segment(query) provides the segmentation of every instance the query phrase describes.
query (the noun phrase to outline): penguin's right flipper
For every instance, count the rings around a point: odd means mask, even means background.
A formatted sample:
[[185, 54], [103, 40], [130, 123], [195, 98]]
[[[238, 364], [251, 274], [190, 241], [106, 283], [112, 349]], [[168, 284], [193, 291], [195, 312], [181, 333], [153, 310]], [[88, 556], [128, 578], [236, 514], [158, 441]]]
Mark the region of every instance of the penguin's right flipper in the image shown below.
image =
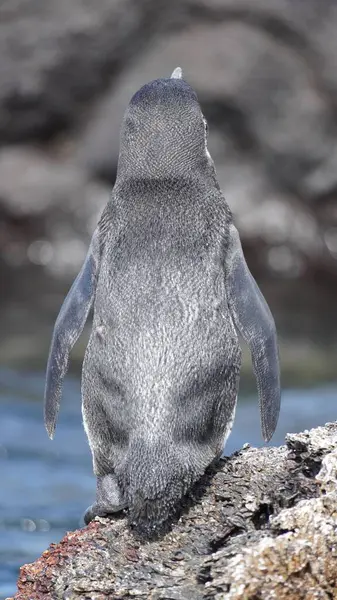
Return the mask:
[[53, 439], [61, 398], [63, 381], [68, 368], [70, 351], [82, 332], [94, 299], [99, 271], [100, 259], [99, 226], [94, 233], [85, 261], [80, 271], [62, 305], [54, 327], [53, 335], [48, 359], [44, 400], [44, 416], [45, 424], [49, 437]]
[[227, 285], [226, 284], [229, 306], [235, 325], [250, 348], [251, 356], [259, 394], [261, 427], [264, 440], [269, 442], [275, 430], [278, 421], [281, 395], [279, 357], [275, 322], [268, 306], [259, 288], [249, 270], [244, 257], [238, 232], [235, 226], [231, 224], [228, 262]]

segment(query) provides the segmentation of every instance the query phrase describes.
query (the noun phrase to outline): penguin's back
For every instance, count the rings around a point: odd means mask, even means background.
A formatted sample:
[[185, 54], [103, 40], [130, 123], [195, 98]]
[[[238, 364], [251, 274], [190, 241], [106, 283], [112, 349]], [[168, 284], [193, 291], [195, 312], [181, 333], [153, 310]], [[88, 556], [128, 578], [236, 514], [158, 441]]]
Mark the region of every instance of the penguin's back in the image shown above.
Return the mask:
[[240, 352], [236, 334], [227, 307], [225, 287], [225, 264], [230, 218], [229, 209], [220, 193], [216, 189], [211, 193], [199, 186], [192, 186], [180, 181], [149, 181], [141, 184], [133, 182], [132, 189], [123, 189], [115, 201], [118, 224], [117, 233], [106, 237], [95, 301], [93, 329], [86, 355], [85, 366], [86, 376], [103, 381], [106, 389], [110, 386], [119, 392], [111, 402], [111, 415], [123, 409], [128, 431], [143, 428], [160, 433], [171, 431], [173, 437], [189, 438], [199, 432], [202, 437], [217, 429], [216, 420], [224, 420], [225, 396], [236, 384], [240, 363]]

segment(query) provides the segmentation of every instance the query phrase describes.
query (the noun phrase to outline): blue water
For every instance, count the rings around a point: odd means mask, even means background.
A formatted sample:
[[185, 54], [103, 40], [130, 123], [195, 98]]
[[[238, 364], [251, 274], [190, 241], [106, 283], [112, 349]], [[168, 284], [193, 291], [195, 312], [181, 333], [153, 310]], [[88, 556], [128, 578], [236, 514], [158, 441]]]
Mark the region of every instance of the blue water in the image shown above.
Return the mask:
[[[0, 599], [15, 593], [19, 567], [25, 563], [34, 561], [51, 542], [58, 542], [67, 530], [78, 528], [83, 512], [94, 499], [95, 483], [91, 465], [91, 457], [82, 425], [80, 410], [80, 380], [69, 376], [66, 381], [58, 426], [54, 441], [49, 440], [43, 426], [42, 407], [41, 401], [44, 384], [44, 374], [15, 372], [9, 369], [1, 369], [0, 374], [0, 469], [1, 477], [0, 498]], [[284, 391], [280, 422], [272, 443], [276, 445], [282, 444], [286, 431], [298, 431], [335, 420], [337, 403], [337, 385], [307, 390], [288, 390]], [[246, 442], [256, 445], [262, 445], [259, 427], [259, 416], [256, 396], [240, 398], [235, 425], [224, 453], [229, 454]]]

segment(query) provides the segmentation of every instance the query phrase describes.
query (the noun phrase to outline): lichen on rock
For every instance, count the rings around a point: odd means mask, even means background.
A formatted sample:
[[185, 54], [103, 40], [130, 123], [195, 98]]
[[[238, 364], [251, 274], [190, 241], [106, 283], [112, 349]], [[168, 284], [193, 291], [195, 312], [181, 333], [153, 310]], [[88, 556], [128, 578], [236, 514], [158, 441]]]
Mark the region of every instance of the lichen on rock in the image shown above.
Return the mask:
[[137, 540], [128, 529], [124, 518], [95, 520], [86, 528], [67, 534], [59, 544], [54, 544], [34, 563], [21, 568], [15, 600], [99, 600], [133, 598], [185, 600], [199, 600], [212, 598], [216, 600], [325, 599], [337, 598], [337, 424], [328, 424], [324, 427], [287, 436], [286, 445], [279, 448], [245, 448], [211, 467], [187, 498], [179, 518], [172, 525], [172, 530], [162, 539], [147, 544]]

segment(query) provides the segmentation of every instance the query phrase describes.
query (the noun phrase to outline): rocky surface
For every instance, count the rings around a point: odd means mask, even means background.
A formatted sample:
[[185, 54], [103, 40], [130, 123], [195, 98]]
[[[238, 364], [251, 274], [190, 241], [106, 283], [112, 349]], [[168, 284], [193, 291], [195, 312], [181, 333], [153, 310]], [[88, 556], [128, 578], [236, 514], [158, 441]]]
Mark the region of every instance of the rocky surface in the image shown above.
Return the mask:
[[130, 97], [139, 86], [150, 79], [168, 75], [178, 63], [183, 67], [186, 78], [196, 88], [210, 127], [209, 147], [214, 158], [222, 188], [234, 213], [246, 247], [249, 261], [254, 271], [288, 277], [310, 276], [316, 272], [336, 279], [337, 239], [337, 153], [336, 149], [337, 111], [337, 7], [334, 0], [175, 0], [97, 0], [94, 4], [85, 0], [4, 0], [0, 6], [0, 258], [12, 267], [19, 267], [26, 263], [36, 263], [59, 275], [74, 273], [83, 257], [93, 224], [106, 201], [115, 175], [121, 118]]
[[128, 529], [124, 517], [116, 520], [97, 519], [84, 529], [67, 534], [59, 544], [53, 545], [34, 563], [21, 568], [15, 600], [61, 600], [89, 599], [94, 600], [132, 598], [195, 600], [211, 598], [219, 600], [320, 599], [337, 598], [337, 424], [328, 424], [324, 427], [287, 436], [286, 446], [278, 448], [245, 448], [211, 469], [186, 500], [179, 518], [173, 523], [171, 532], [161, 539], [150, 543], [138, 542]]

